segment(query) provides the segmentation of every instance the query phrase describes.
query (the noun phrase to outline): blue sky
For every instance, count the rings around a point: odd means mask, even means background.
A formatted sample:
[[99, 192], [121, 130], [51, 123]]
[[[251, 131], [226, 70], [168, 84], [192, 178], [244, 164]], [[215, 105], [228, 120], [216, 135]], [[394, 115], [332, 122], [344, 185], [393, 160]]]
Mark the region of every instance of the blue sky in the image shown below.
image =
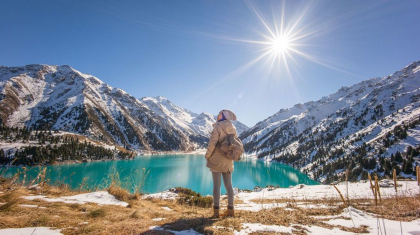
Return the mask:
[[[296, 104], [319, 99], [334, 92], [343, 86], [349, 86], [369, 78], [387, 76], [414, 61], [420, 60], [420, 1], [415, 0], [393, 1], [367, 1], [363, 0], [341, 1], [331, 0], [307, 1], [173, 0], [110, 1], [52, 0], [0, 0], [0, 66], [20, 66], [31, 64], [68, 65], [84, 73], [92, 74], [112, 86], [120, 88], [138, 98], [149, 96], [165, 96], [175, 104], [197, 113], [206, 111], [216, 115], [220, 109], [232, 109], [241, 121], [250, 127], [281, 109], [291, 107]], [[280, 48], [273, 41], [285, 42]]]

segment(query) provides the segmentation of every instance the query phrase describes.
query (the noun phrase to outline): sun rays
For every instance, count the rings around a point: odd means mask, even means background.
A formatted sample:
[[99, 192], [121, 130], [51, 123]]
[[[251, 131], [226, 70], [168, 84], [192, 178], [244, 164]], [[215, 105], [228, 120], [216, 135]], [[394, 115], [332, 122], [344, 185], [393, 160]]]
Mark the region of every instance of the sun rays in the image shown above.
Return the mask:
[[277, 83], [286, 80], [288, 86], [295, 90], [293, 78], [292, 69], [299, 66], [297, 57], [303, 58], [307, 60], [317, 60], [302, 50], [306, 46], [306, 40], [320, 32], [314, 28], [308, 30], [309, 26], [305, 24], [307, 15], [312, 5], [307, 3], [302, 9], [297, 12], [296, 11], [286, 14], [286, 2], [284, 1], [279, 6], [271, 6], [271, 16], [265, 11], [261, 10], [248, 1], [244, 1], [247, 7], [257, 20], [254, 24], [256, 28], [254, 32], [250, 32], [246, 38], [240, 38], [230, 37], [226, 35], [220, 35], [201, 33], [201, 36], [213, 38], [224, 41], [234, 42], [249, 45], [253, 45], [256, 53], [256, 56], [238, 68], [227, 74], [216, 83], [209, 87], [198, 96], [204, 95], [222, 84], [227, 81], [256, 68], [261, 70], [260, 76], [258, 82], [253, 85], [254, 89], [260, 91], [255, 95], [259, 96], [263, 94], [268, 87], [272, 86], [270, 80], [274, 79]]
[[247, 6], [255, 15], [263, 27], [264, 31], [259, 33], [261, 40], [248, 41], [254, 44], [259, 44], [262, 48], [260, 49], [262, 53], [258, 60], [262, 60], [268, 68], [268, 73], [276, 73], [276, 76], [282, 76], [287, 75], [290, 80], [291, 76], [291, 63], [296, 64], [296, 57], [299, 56], [310, 57], [310, 55], [304, 53], [301, 48], [303, 46], [306, 39], [315, 34], [315, 30], [308, 31], [304, 21], [310, 9], [310, 5], [308, 5], [299, 12], [293, 12], [287, 16], [286, 11], [286, 3], [284, 0], [281, 6], [272, 7], [272, 11], [271, 18], [268, 18], [250, 2], [246, 2]]
[[325, 38], [335, 27], [338, 22], [337, 18], [329, 18], [325, 20], [319, 16], [319, 7], [316, 2], [274, 1], [255, 2], [243, 0], [250, 13], [250, 20], [244, 23], [245, 33], [240, 38], [230, 33], [215, 34], [202, 32], [195, 32], [199, 36], [232, 43], [243, 44], [250, 53], [248, 58], [239, 66], [227, 73], [216, 82], [197, 95], [197, 98], [206, 94], [229, 81], [235, 81], [241, 84], [242, 89], [246, 90], [245, 95], [250, 94], [254, 97], [266, 97], [275, 93], [282, 93], [299, 99], [301, 95], [299, 87], [310, 79], [305, 70], [308, 66], [319, 66], [345, 74], [360, 77], [360, 76], [344, 69], [342, 64], [332, 61], [322, 54], [323, 48], [328, 48], [328, 38]]

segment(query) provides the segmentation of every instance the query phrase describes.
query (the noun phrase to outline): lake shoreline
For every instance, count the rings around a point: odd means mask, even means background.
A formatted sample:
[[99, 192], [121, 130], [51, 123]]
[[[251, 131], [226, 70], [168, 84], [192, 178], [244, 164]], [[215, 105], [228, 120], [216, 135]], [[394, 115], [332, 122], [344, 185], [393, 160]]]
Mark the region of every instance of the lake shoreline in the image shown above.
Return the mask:
[[155, 156], [166, 155], [204, 155], [206, 150], [207, 149], [197, 149], [199, 150], [189, 151], [156, 151], [138, 152], [133, 158], [127, 159], [110, 159], [88, 160], [80, 160], [82, 161], [76, 160], [57, 161], [53, 164], [40, 164], [31, 166], [27, 165], [4, 165], [0, 164], [0, 167], [9, 167], [13, 168], [26, 167], [44, 167], [48, 166], [65, 165], [79, 164], [86, 163], [103, 162], [122, 161], [129, 161], [133, 160], [137, 157], [142, 156], [152, 156], [157, 155]]

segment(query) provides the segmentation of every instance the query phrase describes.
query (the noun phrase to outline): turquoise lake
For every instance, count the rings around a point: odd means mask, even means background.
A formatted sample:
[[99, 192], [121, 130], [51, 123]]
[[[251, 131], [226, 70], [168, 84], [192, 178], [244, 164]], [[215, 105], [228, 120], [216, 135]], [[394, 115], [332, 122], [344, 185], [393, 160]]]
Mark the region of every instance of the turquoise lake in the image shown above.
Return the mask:
[[[73, 189], [77, 189], [81, 187], [85, 189], [102, 189], [110, 185], [111, 178], [119, 178], [123, 187], [133, 193], [138, 187], [142, 193], [153, 193], [163, 191], [175, 187], [184, 187], [189, 188], [204, 195], [212, 194], [212, 179], [211, 172], [205, 166], [206, 162], [203, 155], [155, 155], [151, 156], [141, 156], [137, 157], [133, 160], [121, 161], [112, 161], [72, 164], [47, 166], [47, 177], [51, 184], [58, 185], [64, 183], [69, 184]], [[232, 176], [233, 187], [252, 190], [256, 186], [264, 187], [268, 185], [283, 187], [293, 186], [299, 184], [313, 185], [319, 184], [297, 170], [289, 166], [283, 164], [260, 161], [252, 159], [246, 159], [234, 163], [234, 171]], [[9, 178], [22, 169], [17, 167], [6, 168], [0, 166], [0, 176]], [[28, 169], [26, 182], [28, 182], [36, 177], [40, 170], [39, 166]], [[222, 193], [225, 193], [224, 187], [222, 184]]]

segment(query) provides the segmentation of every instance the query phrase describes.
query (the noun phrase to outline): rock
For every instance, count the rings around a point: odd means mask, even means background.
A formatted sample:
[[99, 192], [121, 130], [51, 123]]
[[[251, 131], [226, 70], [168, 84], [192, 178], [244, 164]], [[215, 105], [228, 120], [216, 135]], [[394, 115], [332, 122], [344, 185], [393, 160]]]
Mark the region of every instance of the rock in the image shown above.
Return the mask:
[[262, 191], [262, 188], [258, 186], [255, 186], [253, 192], [258, 192]]
[[41, 190], [41, 186], [40, 188], [39, 184], [34, 184], [36, 185], [32, 185], [28, 187], [28, 190], [34, 191], [38, 191]]
[[[379, 187], [387, 188], [394, 187], [394, 181], [389, 179], [384, 179], [380, 181], [379, 182]], [[397, 187], [403, 186], [401, 184], [397, 184]]]
[[233, 189], [234, 195], [236, 195], [241, 191], [236, 187], [234, 188]]

